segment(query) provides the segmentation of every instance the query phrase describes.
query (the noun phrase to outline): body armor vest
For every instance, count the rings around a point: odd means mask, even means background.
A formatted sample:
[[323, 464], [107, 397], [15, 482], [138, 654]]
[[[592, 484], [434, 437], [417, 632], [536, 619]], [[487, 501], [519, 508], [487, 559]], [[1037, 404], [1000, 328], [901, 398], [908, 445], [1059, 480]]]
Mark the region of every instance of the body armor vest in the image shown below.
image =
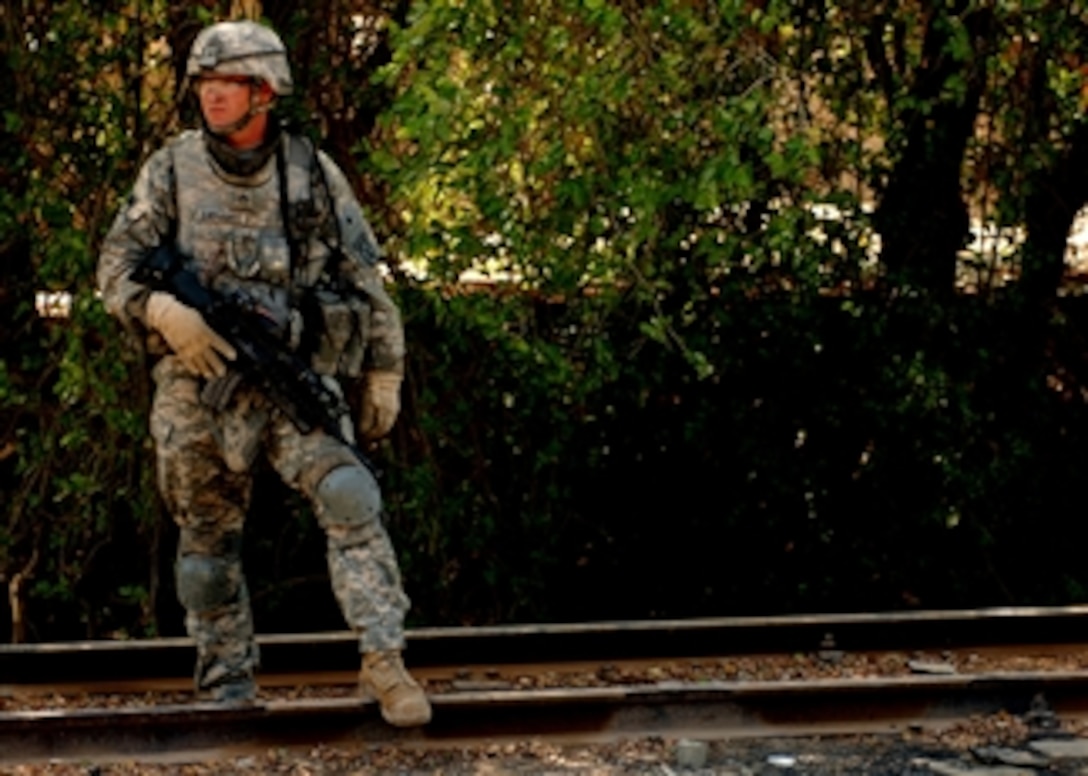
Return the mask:
[[274, 155], [251, 177], [232, 176], [220, 168], [206, 148], [199, 133], [185, 133], [172, 149], [176, 184], [176, 242], [179, 252], [188, 258], [203, 283], [225, 293], [240, 292], [257, 302], [285, 333], [289, 330], [292, 304], [290, 297], [293, 271], [290, 245], [281, 212], [279, 183]]
[[240, 293], [274, 323], [289, 346], [295, 348], [307, 337], [308, 346], [303, 348], [320, 374], [356, 377], [361, 373], [368, 335], [369, 303], [357, 292], [344, 296], [334, 288], [321, 286], [330, 254], [330, 246], [312, 236], [318, 229], [312, 191], [312, 165], [319, 164], [311, 147], [285, 133], [281, 139], [286, 185], [281, 185], [276, 153], [253, 175], [237, 176], [224, 171], [208, 150], [199, 131], [184, 132], [171, 148], [175, 180], [176, 215], [175, 244], [204, 285], [226, 294]]

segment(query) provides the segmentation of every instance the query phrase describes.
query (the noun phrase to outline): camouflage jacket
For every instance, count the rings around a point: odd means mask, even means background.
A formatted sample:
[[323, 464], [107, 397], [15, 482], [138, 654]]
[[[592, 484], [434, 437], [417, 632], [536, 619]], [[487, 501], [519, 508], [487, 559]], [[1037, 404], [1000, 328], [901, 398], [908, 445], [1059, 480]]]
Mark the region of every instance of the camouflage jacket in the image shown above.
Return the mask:
[[[283, 133], [281, 159], [274, 152], [260, 169], [248, 176], [230, 175], [208, 150], [201, 131], [191, 130], [180, 134], [153, 154], [142, 167], [129, 198], [118, 213], [102, 245], [97, 272], [98, 285], [105, 307], [129, 328], [144, 326], [148, 289], [129, 278], [132, 270], [150, 250], [171, 240], [205, 284], [223, 291], [240, 290], [255, 298], [282, 324], [293, 344], [306, 335], [320, 342], [314, 366], [321, 373], [353, 377], [366, 368], [403, 373], [404, 334], [399, 310], [386, 291], [377, 268], [381, 250], [344, 175], [325, 153], [312, 148], [306, 140]], [[302, 316], [303, 299], [316, 300], [317, 315]], [[163, 347], [151, 332], [151, 351]]]

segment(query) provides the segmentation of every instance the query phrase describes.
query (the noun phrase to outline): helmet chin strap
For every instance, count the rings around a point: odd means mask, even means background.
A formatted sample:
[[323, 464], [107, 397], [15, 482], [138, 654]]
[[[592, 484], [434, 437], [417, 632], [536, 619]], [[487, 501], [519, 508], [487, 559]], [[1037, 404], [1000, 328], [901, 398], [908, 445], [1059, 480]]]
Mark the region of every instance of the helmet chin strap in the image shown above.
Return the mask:
[[232, 175], [243, 176], [253, 175], [262, 169], [281, 142], [281, 125], [275, 121], [270, 121], [260, 145], [244, 150], [235, 149], [226, 137], [211, 130], [205, 122], [204, 127], [204, 137], [206, 148], [220, 169]]

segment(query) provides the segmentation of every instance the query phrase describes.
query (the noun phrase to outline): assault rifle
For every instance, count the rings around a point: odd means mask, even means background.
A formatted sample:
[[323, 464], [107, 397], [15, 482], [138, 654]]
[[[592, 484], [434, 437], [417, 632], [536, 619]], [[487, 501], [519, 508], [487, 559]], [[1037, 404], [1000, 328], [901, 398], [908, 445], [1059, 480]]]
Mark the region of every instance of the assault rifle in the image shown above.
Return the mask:
[[131, 272], [131, 279], [158, 291], [168, 292], [183, 303], [199, 311], [208, 325], [235, 348], [238, 357], [232, 365], [243, 379], [261, 391], [304, 435], [318, 428], [347, 446], [363, 465], [376, 477], [380, 474], [364, 453], [344, 435], [339, 419], [348, 415], [349, 409], [344, 399], [326, 385], [319, 376], [298, 356], [289, 350], [275, 332], [273, 322], [260, 312], [256, 303], [241, 293], [226, 294], [204, 287], [195, 273], [185, 268], [183, 258], [172, 246], [163, 245], [148, 253]]

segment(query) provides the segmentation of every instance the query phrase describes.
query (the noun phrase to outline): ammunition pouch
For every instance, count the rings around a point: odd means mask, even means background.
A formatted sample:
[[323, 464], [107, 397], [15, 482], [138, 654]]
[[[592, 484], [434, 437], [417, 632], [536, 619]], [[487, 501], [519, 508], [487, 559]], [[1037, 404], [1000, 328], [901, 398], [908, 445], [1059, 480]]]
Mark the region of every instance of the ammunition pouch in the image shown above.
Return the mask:
[[370, 306], [367, 300], [355, 294], [343, 295], [327, 290], [313, 291], [306, 327], [310, 330], [312, 347], [311, 366], [317, 374], [345, 378], [357, 378], [362, 374], [369, 331]]

